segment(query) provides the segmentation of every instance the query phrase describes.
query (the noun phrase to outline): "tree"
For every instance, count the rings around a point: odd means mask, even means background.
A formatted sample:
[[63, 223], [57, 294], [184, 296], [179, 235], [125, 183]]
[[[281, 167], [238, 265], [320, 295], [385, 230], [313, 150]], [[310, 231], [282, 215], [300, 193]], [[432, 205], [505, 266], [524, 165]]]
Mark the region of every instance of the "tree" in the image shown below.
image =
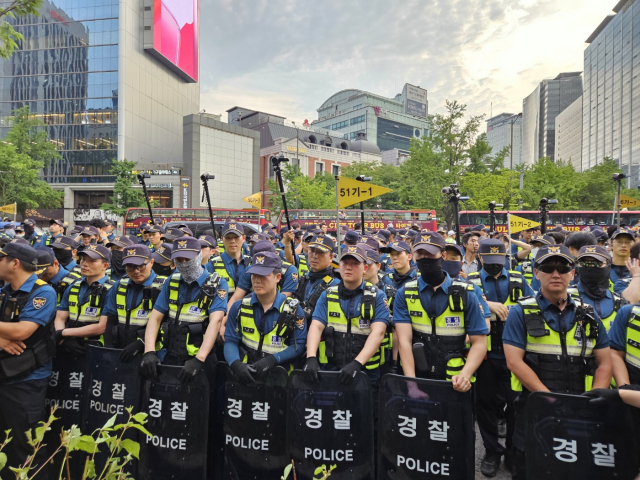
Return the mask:
[[466, 173], [479, 174], [488, 173], [488, 168], [487, 164], [492, 158], [490, 155], [492, 151], [492, 147], [488, 144], [486, 132], [477, 137], [474, 143], [469, 150], [469, 162], [466, 168]]
[[39, 208], [59, 208], [63, 198], [63, 192], [55, 191], [45, 182], [39, 179], [40, 171], [51, 161], [60, 158], [53, 144], [47, 141], [47, 132], [43, 130], [44, 124], [30, 116], [28, 106], [15, 111], [13, 125], [4, 142], [0, 144], [0, 201], [2, 205], [17, 203], [19, 213], [24, 214], [26, 209]]
[[532, 166], [525, 169], [524, 175], [522, 195], [525, 209], [536, 209], [541, 198], [558, 199], [557, 210], [573, 210], [582, 208], [578, 201], [585, 189], [585, 183], [583, 177], [576, 171], [571, 163], [560, 160], [554, 161], [547, 157], [543, 157], [536, 162]]
[[23, 35], [16, 31], [13, 27], [6, 19], [6, 17], [14, 18], [18, 16], [33, 15], [37, 14], [39, 9], [42, 4], [42, 0], [13, 0], [9, 5], [4, 8], [0, 8], [0, 19], [5, 18], [0, 25], [0, 58], [8, 59], [18, 47], [18, 42], [24, 40]]
[[[326, 179], [324, 175], [317, 175], [313, 180], [299, 172], [299, 167], [286, 164], [282, 169], [283, 182], [285, 186], [287, 204], [288, 208], [295, 208], [296, 203], [300, 209], [328, 209], [335, 208], [335, 191], [330, 189], [327, 185]], [[267, 183], [267, 188], [275, 193], [270, 199], [271, 210], [275, 212], [280, 212], [283, 208], [279, 187], [276, 181], [269, 179]]]
[[119, 216], [124, 216], [129, 208], [139, 208], [147, 206], [142, 189], [133, 189], [133, 184], [137, 182], [136, 176], [133, 172], [137, 164], [136, 162], [124, 160], [120, 161], [114, 161], [110, 169], [110, 174], [116, 176], [114, 187], [114, 194], [111, 198], [112, 203], [103, 203], [101, 208]]
[[494, 201], [505, 206], [499, 210], [506, 209], [517, 210], [521, 197], [521, 193], [519, 189], [519, 177], [518, 172], [513, 172], [510, 170], [504, 169], [496, 174], [493, 174], [488, 172], [483, 174], [471, 173], [465, 174], [463, 183], [460, 188], [462, 194], [471, 197], [464, 206], [471, 210], [487, 210], [489, 202]]

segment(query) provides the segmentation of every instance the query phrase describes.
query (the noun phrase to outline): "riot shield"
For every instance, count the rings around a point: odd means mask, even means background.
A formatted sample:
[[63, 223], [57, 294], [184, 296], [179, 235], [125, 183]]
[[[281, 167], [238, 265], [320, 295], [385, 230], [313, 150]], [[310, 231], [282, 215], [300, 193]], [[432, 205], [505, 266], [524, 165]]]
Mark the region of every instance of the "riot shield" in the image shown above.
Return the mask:
[[337, 466], [331, 473], [332, 480], [374, 479], [373, 441], [373, 408], [371, 388], [367, 375], [362, 372], [358, 373], [350, 386], [342, 385], [339, 381], [339, 372], [319, 372], [319, 383], [311, 384], [305, 382], [302, 371], [295, 371], [290, 375], [287, 396], [287, 444], [291, 457], [295, 462], [296, 475], [299, 480], [310, 480], [314, 478], [314, 471], [323, 465], [328, 469], [333, 465]]
[[633, 408], [626, 405], [591, 405], [587, 397], [538, 392], [529, 395], [525, 408], [525, 445], [527, 478], [561, 478], [565, 480], [613, 479], [624, 480], [636, 478], [640, 464], [638, 456], [638, 435]]
[[[133, 413], [139, 412], [141, 391], [140, 362], [138, 358], [128, 364], [120, 361], [119, 357], [121, 350], [89, 346], [86, 355], [85, 386], [82, 399], [82, 432], [88, 434], [103, 426], [113, 415], [117, 415], [115, 424], [126, 423], [129, 417], [125, 409], [133, 406]], [[95, 459], [97, 467], [104, 465], [109, 455], [109, 450], [104, 445], [96, 455]], [[138, 430], [132, 429], [127, 432], [128, 438], [136, 440], [138, 436], [133, 434]], [[130, 463], [131, 467], [126, 470], [135, 477], [135, 463]]]
[[[62, 350], [53, 358], [52, 375], [50, 379], [45, 402], [48, 409], [56, 406], [56, 411], [55, 415], [58, 419], [51, 425], [51, 430], [46, 433], [44, 438], [46, 459], [52, 454], [60, 444], [61, 428], [68, 429], [74, 425], [82, 427], [82, 393], [87, 383], [85, 378], [86, 362], [86, 355], [73, 356]], [[84, 465], [84, 454], [77, 452], [70, 456], [70, 470], [76, 477], [81, 478]], [[52, 475], [58, 476], [64, 456], [59, 454], [54, 459], [45, 469]]]
[[179, 480], [184, 479], [205, 480], [208, 442], [209, 402], [209, 382], [204, 374], [197, 375], [191, 385], [183, 387], [177, 377], [183, 367], [158, 365], [159, 381], [145, 380], [143, 388], [141, 406], [140, 410], [149, 414], [146, 428], [154, 436], [141, 438], [140, 460], [138, 466], [138, 479], [143, 480]]
[[379, 392], [378, 448], [378, 479], [406, 480], [443, 478], [464, 480], [474, 478], [475, 460], [475, 440], [473, 418], [473, 398], [471, 392], [462, 393], [454, 391], [451, 382], [411, 378], [395, 375], [385, 375], [382, 379]]
[[286, 388], [288, 377], [286, 370], [279, 366], [272, 370], [265, 382], [258, 382], [253, 385], [245, 386], [236, 381], [227, 363], [219, 362], [216, 369], [216, 383], [215, 438], [214, 442], [215, 454], [215, 473], [208, 478], [219, 480], [280, 480], [284, 467], [289, 461], [286, 449]]

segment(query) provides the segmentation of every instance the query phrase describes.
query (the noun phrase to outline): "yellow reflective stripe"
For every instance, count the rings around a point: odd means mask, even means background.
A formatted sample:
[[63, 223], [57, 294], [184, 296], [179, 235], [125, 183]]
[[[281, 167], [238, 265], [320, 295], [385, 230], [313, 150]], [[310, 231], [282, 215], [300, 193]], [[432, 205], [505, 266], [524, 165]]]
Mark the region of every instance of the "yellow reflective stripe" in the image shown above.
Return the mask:
[[431, 334], [432, 332], [432, 327], [430, 323], [429, 324], [417, 323], [413, 323], [413, 316], [412, 318], [412, 327], [415, 331], [426, 334]]
[[[278, 353], [286, 350], [287, 346], [284, 339], [277, 330], [277, 321], [272, 330], [263, 334], [258, 331], [254, 317], [254, 311], [250, 304], [250, 296], [242, 300], [240, 310], [239, 325], [237, 325], [241, 332], [241, 342], [250, 349], [257, 351], [260, 347], [260, 340], [262, 336], [262, 347], [261, 351], [265, 353], [272, 354]], [[274, 337], [279, 339], [279, 345], [273, 345]], [[280, 306], [280, 311], [283, 311], [286, 301], [285, 299]], [[251, 333], [245, 331], [245, 327], [252, 329]]]

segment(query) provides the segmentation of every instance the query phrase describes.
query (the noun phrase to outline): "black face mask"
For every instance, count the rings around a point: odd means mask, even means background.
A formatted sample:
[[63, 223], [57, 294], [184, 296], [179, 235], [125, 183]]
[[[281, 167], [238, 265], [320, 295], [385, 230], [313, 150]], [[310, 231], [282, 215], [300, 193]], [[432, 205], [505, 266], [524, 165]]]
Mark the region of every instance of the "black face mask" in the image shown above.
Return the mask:
[[463, 262], [461, 261], [443, 260], [442, 265], [442, 269], [447, 273], [448, 273], [451, 278], [457, 278], [461, 272]]
[[153, 271], [158, 275], [160, 276], [169, 277], [173, 272], [173, 268], [172, 270], [171, 265], [167, 266], [162, 266], [162, 265], [158, 263], [154, 263], [152, 267]]
[[60, 249], [54, 249], [54, 254], [59, 263], [63, 266], [65, 266], [71, 263], [72, 259], [73, 259], [72, 250]]
[[29, 236], [33, 234], [34, 232], [34, 228], [32, 225], [26, 224], [24, 226], [25, 236]]
[[424, 282], [431, 286], [438, 286], [444, 281], [446, 276], [442, 266], [443, 261], [442, 257], [436, 259], [424, 258], [417, 260], [417, 266]]
[[587, 296], [593, 299], [601, 299], [605, 297], [609, 287], [609, 282], [611, 266], [609, 265], [603, 268], [585, 267], [579, 267], [577, 270], [580, 284]]
[[125, 271], [122, 264], [124, 251], [117, 251], [115, 250], [111, 252], [111, 260], [110, 264], [112, 271], [118, 275], [122, 274]]
[[501, 273], [504, 266], [503, 264], [483, 264], [483, 268], [488, 275], [493, 276], [497, 275]]

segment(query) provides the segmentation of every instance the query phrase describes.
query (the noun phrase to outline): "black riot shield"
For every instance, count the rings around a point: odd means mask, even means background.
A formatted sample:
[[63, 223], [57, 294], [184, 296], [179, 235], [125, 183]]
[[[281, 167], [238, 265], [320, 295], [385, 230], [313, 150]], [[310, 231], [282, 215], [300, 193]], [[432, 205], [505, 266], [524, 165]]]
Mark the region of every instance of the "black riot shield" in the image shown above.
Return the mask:
[[[112, 416], [117, 415], [115, 424], [126, 423], [129, 417], [126, 408], [133, 407], [133, 413], [139, 412], [141, 390], [140, 363], [139, 359], [126, 363], [119, 361], [120, 350], [90, 346], [87, 349], [84, 381], [86, 386], [83, 390], [82, 405], [82, 432], [88, 434], [103, 426]], [[96, 454], [95, 461], [97, 466], [104, 465], [109, 455], [108, 449], [104, 447]], [[135, 429], [131, 429], [127, 433], [131, 439], [138, 440]], [[130, 463], [131, 467], [126, 471], [135, 476], [135, 463]]]
[[638, 446], [638, 434], [633, 409], [626, 405], [591, 405], [587, 397], [535, 392], [529, 396], [525, 408], [525, 445], [527, 478], [560, 478], [564, 480], [614, 479], [623, 480], [636, 478], [639, 469]]
[[143, 387], [141, 409], [149, 415], [146, 428], [153, 436], [140, 439], [141, 447], [137, 478], [141, 480], [179, 480], [184, 479], [205, 480], [207, 459], [209, 408], [209, 384], [204, 374], [197, 375], [192, 384], [186, 387], [181, 386], [178, 376], [183, 367], [158, 365], [159, 381], [146, 380]]
[[[82, 426], [82, 393], [87, 384], [85, 376], [86, 364], [86, 354], [77, 357], [60, 350], [53, 360], [52, 370], [45, 402], [48, 409], [56, 406], [55, 416], [59, 419], [52, 424], [50, 431], [45, 434], [44, 440], [47, 458], [52, 454], [60, 444], [60, 437], [61, 429], [70, 429], [73, 425]], [[84, 466], [84, 455], [78, 452], [70, 457], [70, 472], [81, 479]], [[58, 475], [63, 459], [63, 455], [57, 455], [54, 459], [45, 469], [52, 475]]]
[[378, 447], [378, 480], [438, 479], [442, 478], [463, 480], [474, 478], [475, 458], [475, 440], [473, 418], [473, 400], [471, 392], [463, 393], [454, 391], [451, 382], [410, 378], [396, 375], [385, 375], [381, 382], [379, 394]]
[[302, 371], [295, 371], [290, 375], [287, 396], [287, 444], [291, 457], [295, 462], [296, 475], [299, 480], [310, 480], [314, 478], [314, 471], [323, 465], [328, 469], [333, 465], [337, 466], [331, 473], [332, 480], [357, 480], [374, 478], [373, 442], [373, 409], [371, 388], [367, 375], [362, 372], [358, 373], [351, 385], [346, 386], [339, 383], [339, 372], [319, 372], [319, 383], [311, 384], [305, 382]]
[[286, 370], [279, 366], [272, 370], [265, 382], [259, 382], [253, 385], [245, 386], [236, 381], [227, 363], [219, 362], [216, 369], [216, 385], [215, 438], [214, 442], [215, 458], [215, 473], [208, 478], [219, 480], [280, 480], [284, 467], [289, 461], [286, 449], [286, 389], [288, 377]]

